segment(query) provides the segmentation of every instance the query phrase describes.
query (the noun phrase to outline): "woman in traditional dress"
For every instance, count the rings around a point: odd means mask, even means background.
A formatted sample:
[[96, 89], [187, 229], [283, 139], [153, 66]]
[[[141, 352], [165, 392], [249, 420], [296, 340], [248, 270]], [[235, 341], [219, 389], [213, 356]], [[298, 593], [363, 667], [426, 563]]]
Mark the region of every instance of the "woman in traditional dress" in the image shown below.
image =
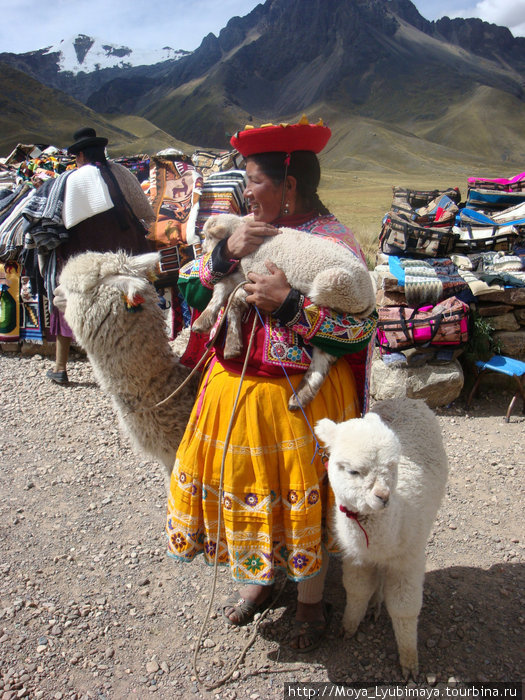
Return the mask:
[[[277, 568], [285, 571], [288, 578], [298, 583], [297, 609], [289, 646], [304, 653], [317, 647], [325, 632], [328, 612], [322, 596], [330, 551], [335, 551], [328, 513], [333, 498], [312, 428], [324, 416], [339, 422], [360, 415], [365, 405], [367, 357], [375, 331], [376, 315], [360, 320], [315, 305], [297, 290], [291, 288], [281, 270], [269, 262], [267, 275], [250, 274], [246, 288], [251, 309], [242, 320], [245, 350], [256, 317], [256, 329], [224, 463], [223, 490], [219, 493], [223, 448], [245, 358], [224, 359], [220, 335], [215, 345], [213, 355], [203, 374], [201, 387], [176, 459], [172, 475], [167, 518], [169, 553], [178, 560], [190, 561], [201, 551], [207, 562], [229, 563], [233, 578], [242, 585], [221, 607], [229, 624], [244, 625], [270, 602]], [[348, 247], [365, 266], [363, 255], [350, 230], [329, 213], [316, 195], [321, 173], [317, 156], [330, 138], [330, 130], [321, 123], [312, 125], [304, 117], [298, 124], [247, 128], [232, 137], [231, 143], [246, 159], [246, 185], [244, 196], [251, 213], [229, 239], [220, 242], [213, 252], [184, 267], [179, 278], [179, 286], [191, 308], [203, 310], [211, 298], [213, 285], [236, 268], [240, 259], [254, 250], [269, 236], [279, 234], [278, 226], [290, 227], [333, 239]], [[312, 346], [317, 346], [339, 357], [314, 400], [303, 411], [290, 412], [287, 407], [292, 385], [296, 388], [311, 360]], [[217, 542], [217, 523], [219, 507], [223, 524]], [[297, 250], [297, 264], [301, 265], [301, 251]]]

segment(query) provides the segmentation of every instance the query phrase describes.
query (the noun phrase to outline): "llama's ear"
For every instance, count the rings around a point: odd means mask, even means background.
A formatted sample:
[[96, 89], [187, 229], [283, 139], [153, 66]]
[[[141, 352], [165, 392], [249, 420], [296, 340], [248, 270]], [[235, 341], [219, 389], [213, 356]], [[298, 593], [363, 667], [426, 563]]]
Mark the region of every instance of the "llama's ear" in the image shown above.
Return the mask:
[[366, 413], [363, 419], [370, 423], [378, 425], [382, 423], [382, 420], [380, 416], [376, 413], [372, 411]]
[[[135, 306], [144, 301], [142, 296], [150, 283], [143, 277], [137, 277], [129, 275], [114, 275], [106, 279], [105, 283], [121, 291], [130, 306]], [[141, 301], [135, 301], [139, 299]]]
[[131, 269], [138, 274], [147, 275], [152, 273], [155, 271], [160, 260], [160, 253], [155, 252], [139, 255], [130, 257], [128, 263]]
[[335, 439], [335, 435], [337, 427], [337, 424], [328, 418], [324, 418], [317, 422], [315, 426], [315, 432], [316, 436], [320, 439], [322, 443], [329, 448], [333, 443]]

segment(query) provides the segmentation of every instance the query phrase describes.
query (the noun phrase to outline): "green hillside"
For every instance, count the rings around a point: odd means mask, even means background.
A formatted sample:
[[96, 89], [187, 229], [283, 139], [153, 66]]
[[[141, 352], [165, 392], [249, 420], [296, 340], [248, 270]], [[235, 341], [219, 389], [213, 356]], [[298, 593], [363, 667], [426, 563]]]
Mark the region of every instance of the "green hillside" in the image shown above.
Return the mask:
[[25, 74], [5, 64], [0, 64], [0, 154], [7, 156], [18, 143], [32, 144], [37, 143], [50, 144], [60, 147], [66, 147], [72, 143], [74, 131], [81, 126], [91, 126], [109, 139], [109, 151], [111, 155], [132, 155], [138, 153], [154, 153], [162, 149], [170, 147], [192, 153], [193, 147], [176, 139], [140, 117], [128, 117], [120, 115], [100, 115], [64, 93], [47, 87]]

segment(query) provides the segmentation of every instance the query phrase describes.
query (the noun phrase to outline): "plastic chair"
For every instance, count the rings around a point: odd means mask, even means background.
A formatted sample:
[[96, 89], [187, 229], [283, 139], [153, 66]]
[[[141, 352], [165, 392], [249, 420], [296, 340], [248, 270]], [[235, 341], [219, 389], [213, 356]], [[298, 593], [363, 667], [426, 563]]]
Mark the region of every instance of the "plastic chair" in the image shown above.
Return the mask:
[[475, 362], [478, 369], [478, 376], [468, 398], [466, 406], [467, 410], [469, 409], [471, 402], [483, 376], [486, 372], [491, 371], [507, 375], [513, 377], [517, 386], [517, 390], [512, 399], [508, 407], [505, 420], [508, 424], [512, 411], [519, 396], [521, 396], [523, 403], [523, 411], [525, 414], [525, 391], [522, 380], [523, 375], [525, 375], [525, 362], [512, 358], [500, 355], [495, 355], [486, 362], [479, 360]]

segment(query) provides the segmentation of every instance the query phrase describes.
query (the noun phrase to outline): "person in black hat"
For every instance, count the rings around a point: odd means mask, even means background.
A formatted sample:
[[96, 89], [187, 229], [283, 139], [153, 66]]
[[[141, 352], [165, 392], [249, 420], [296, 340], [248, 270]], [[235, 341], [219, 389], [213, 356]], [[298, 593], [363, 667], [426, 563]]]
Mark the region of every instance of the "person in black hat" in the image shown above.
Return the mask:
[[105, 155], [104, 150], [108, 143], [108, 139], [104, 137], [97, 137], [95, 129], [88, 127], [82, 127], [75, 132], [74, 135], [75, 143], [68, 148], [68, 155], [76, 155], [80, 153], [86, 153], [86, 149], [90, 155], [89, 149], [98, 148], [97, 155], [102, 157], [105, 161]]
[[[64, 173], [69, 176], [65, 184], [63, 216], [69, 238], [56, 249], [56, 281], [65, 263], [71, 256], [88, 250], [102, 252], [123, 250], [131, 254], [151, 252], [152, 244], [145, 237], [148, 231], [143, 222], [150, 224], [156, 216], [135, 175], [119, 164], [107, 161], [105, 149], [109, 139], [97, 135], [94, 128], [83, 127], [74, 132], [74, 142], [67, 150], [69, 155], [75, 156], [77, 168], [73, 173]], [[68, 385], [67, 364], [73, 335], [61, 311], [54, 307], [50, 319], [50, 333], [56, 337], [56, 351], [55, 366], [47, 372], [47, 377], [57, 384]], [[106, 206], [94, 208], [89, 198], [92, 182], [106, 193]]]

